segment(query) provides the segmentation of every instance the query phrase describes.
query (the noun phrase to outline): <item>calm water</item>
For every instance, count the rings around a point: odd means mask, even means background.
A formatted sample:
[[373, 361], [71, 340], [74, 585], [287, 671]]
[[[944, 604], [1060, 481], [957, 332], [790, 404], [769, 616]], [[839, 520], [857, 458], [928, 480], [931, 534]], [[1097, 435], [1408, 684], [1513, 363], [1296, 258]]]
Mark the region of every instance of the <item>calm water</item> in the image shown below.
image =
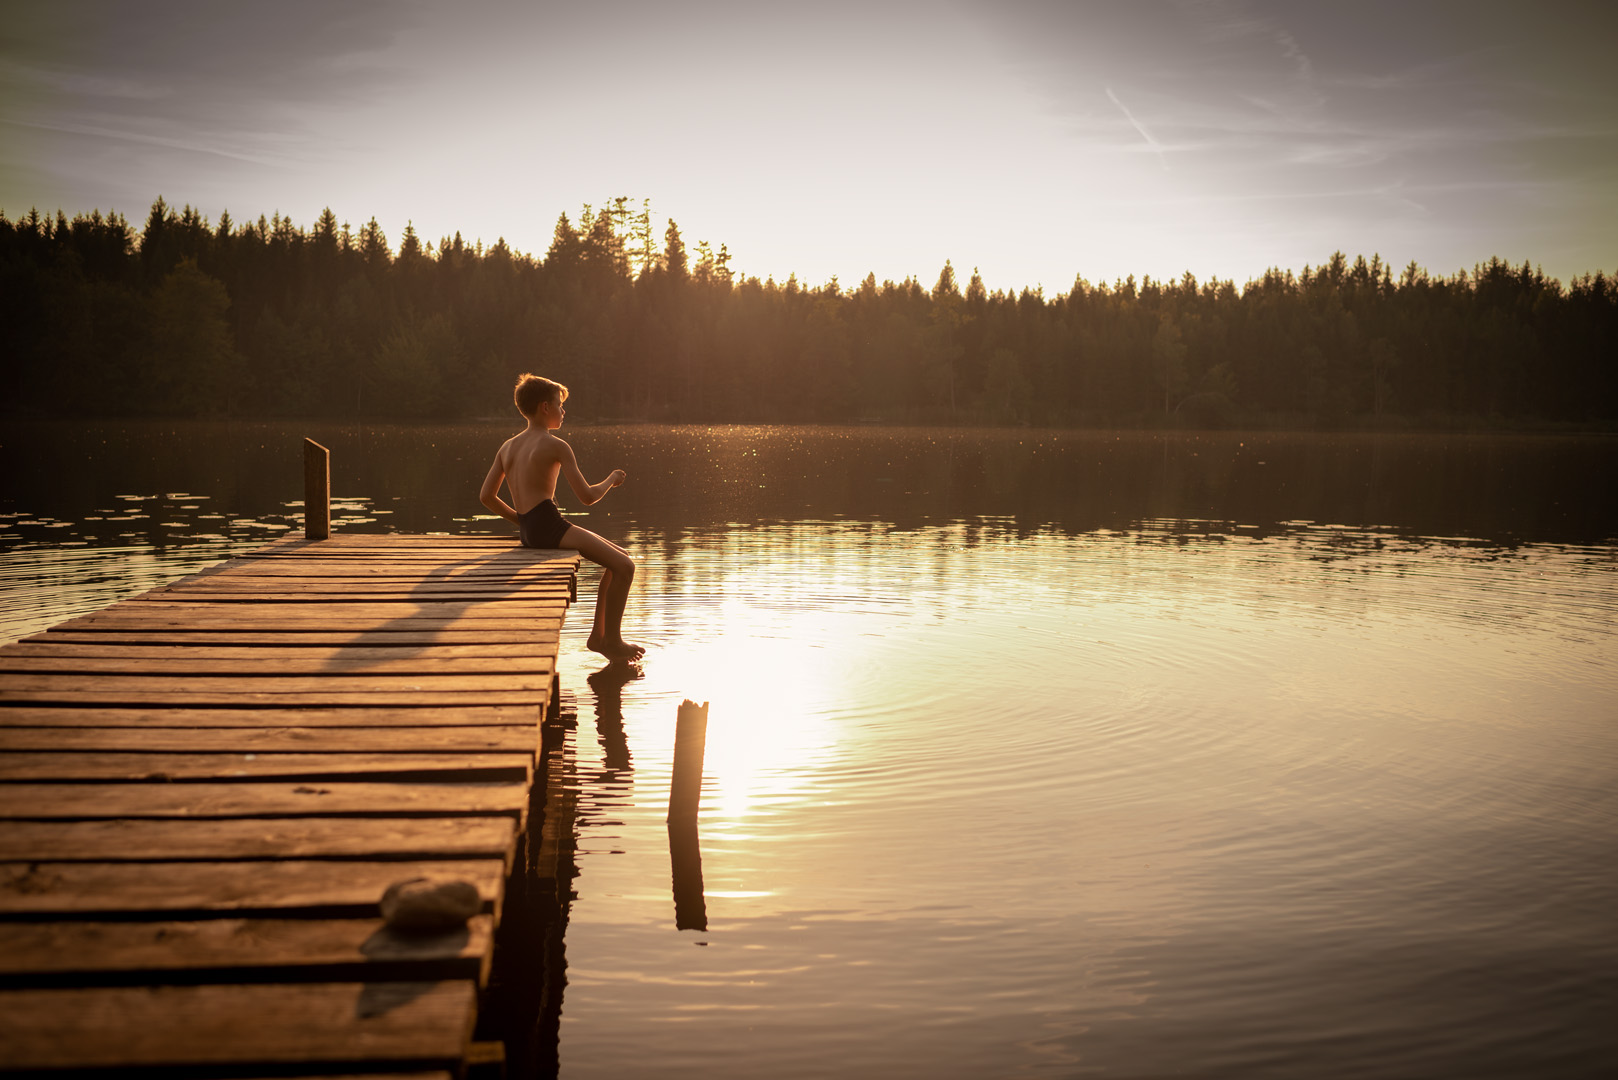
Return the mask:
[[[1608, 506], [1618, 442], [1567, 438], [1330, 437], [832, 429], [580, 428], [570, 434], [588, 475], [622, 465], [631, 481], [578, 520], [624, 543], [642, 562], [627, 625], [651, 646], [637, 677], [625, 681], [582, 649], [583, 607], [564, 640], [563, 691], [577, 712], [578, 846], [559, 1049], [563, 1077], [1607, 1076], [1618, 1061], [1618, 518]], [[504, 532], [480, 514], [475, 489], [507, 424], [434, 428], [11, 426], [4, 431], [0, 634], [13, 637], [266, 540], [297, 521], [300, 436], [331, 446], [339, 528]], [[706, 930], [677, 930], [665, 818], [676, 704], [683, 698], [711, 701], [700, 845]]]

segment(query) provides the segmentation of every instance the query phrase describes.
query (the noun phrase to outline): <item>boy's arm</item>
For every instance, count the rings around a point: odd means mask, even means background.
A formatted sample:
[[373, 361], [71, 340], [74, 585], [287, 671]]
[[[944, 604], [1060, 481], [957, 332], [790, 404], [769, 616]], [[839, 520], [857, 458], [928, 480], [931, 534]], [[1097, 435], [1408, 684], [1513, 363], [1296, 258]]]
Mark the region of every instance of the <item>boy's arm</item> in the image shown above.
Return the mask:
[[571, 447], [564, 441], [558, 440], [562, 448], [559, 456], [562, 472], [575, 495], [585, 505], [591, 505], [598, 501], [612, 488], [618, 486], [624, 482], [626, 475], [623, 470], [615, 470], [604, 480], [594, 485], [588, 484], [579, 467]]
[[499, 490], [505, 476], [505, 469], [498, 453], [483, 483], [480, 493], [480, 500], [485, 507], [497, 513], [508, 521], [516, 522], [518, 518], [516, 511], [499, 497]]

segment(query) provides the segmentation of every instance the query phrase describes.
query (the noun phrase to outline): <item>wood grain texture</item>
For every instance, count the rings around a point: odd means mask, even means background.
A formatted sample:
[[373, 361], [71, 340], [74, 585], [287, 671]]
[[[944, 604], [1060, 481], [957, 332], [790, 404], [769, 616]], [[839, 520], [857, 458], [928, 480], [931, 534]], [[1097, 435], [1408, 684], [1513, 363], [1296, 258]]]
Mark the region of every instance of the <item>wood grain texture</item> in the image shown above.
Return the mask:
[[198, 1066], [252, 1063], [340, 1065], [347, 1063], [399, 1063], [413, 1068], [456, 1067], [469, 1044], [475, 1013], [475, 984], [470, 980], [415, 983], [361, 983], [175, 986], [0, 991], [0, 1045], [6, 1046], [6, 1065], [12, 1069]]
[[[306, 602], [293, 601], [272, 605], [272, 613], [293, 615], [301, 619], [314, 619], [327, 615], [385, 620], [396, 618], [427, 618], [456, 619], [475, 614], [487, 619], [532, 617], [548, 608], [566, 609], [566, 596], [543, 594], [530, 599], [510, 596], [461, 600], [440, 600], [428, 597], [407, 601], [376, 600], [362, 597], [350, 599], [317, 599]], [[234, 618], [252, 614], [251, 608], [240, 604], [212, 603], [204, 594], [188, 600], [182, 592], [144, 599], [138, 597], [122, 600], [83, 619], [94, 619], [117, 615], [146, 618], [181, 615], [204, 615], [210, 618]]]
[[374, 593], [429, 595], [440, 592], [462, 591], [495, 597], [506, 595], [550, 595], [567, 592], [569, 581], [561, 577], [533, 575], [520, 579], [497, 575], [459, 576], [439, 578], [403, 577], [380, 580], [368, 578], [320, 579], [300, 573], [286, 576], [248, 574], [220, 575], [158, 587], [143, 595], [161, 596], [280, 592], [292, 594], [321, 593], [370, 597]]
[[551, 659], [556, 654], [555, 642], [430, 645], [408, 642], [375, 645], [283, 644], [281, 639], [245, 646], [213, 644], [205, 640], [184, 643], [184, 648], [161, 642], [101, 640], [101, 636], [92, 636], [87, 640], [69, 640], [69, 635], [40, 636], [0, 647], [0, 659], [21, 658], [54, 658], [167, 659], [176, 656], [191, 656], [212, 661], [248, 660], [291, 661], [295, 662], [420, 660], [425, 661], [475, 661]]
[[190, 589], [147, 593], [121, 602], [126, 604], [159, 607], [182, 605], [261, 605], [265, 604], [336, 605], [352, 606], [407, 603], [421, 605], [521, 605], [514, 610], [525, 611], [536, 605], [551, 605], [569, 599], [566, 587], [552, 590], [479, 590], [467, 588], [435, 590], [395, 589], [355, 592], [344, 590], [288, 589], [283, 588], [242, 591]]
[[528, 783], [534, 752], [510, 754], [294, 753], [257, 753], [213, 754], [186, 752], [164, 754], [67, 752], [58, 748], [49, 752], [17, 753], [0, 752], [0, 805], [7, 799], [5, 787], [46, 782], [81, 783], [95, 781], [123, 782], [325, 780], [398, 782], [403, 777], [420, 778], [437, 784], [509, 782]]
[[413, 657], [393, 658], [352, 657], [339, 654], [321, 660], [264, 655], [271, 650], [260, 650], [257, 657], [216, 658], [182, 650], [171, 656], [83, 657], [36, 657], [0, 649], [0, 673], [23, 674], [164, 675], [215, 675], [257, 678], [269, 675], [474, 675], [493, 676], [495, 682], [506, 676], [551, 675], [553, 659], [543, 656], [521, 657], [430, 659]]
[[440, 875], [467, 880], [477, 886], [486, 911], [498, 914], [505, 878], [505, 862], [496, 858], [381, 861], [375, 860], [339, 861], [295, 860], [259, 862], [56, 862], [0, 863], [0, 918], [60, 915], [145, 916], [167, 913], [287, 913], [361, 917], [376, 916], [381, 895], [391, 883], [414, 877]]
[[136, 705], [161, 707], [250, 706], [277, 709], [304, 707], [359, 706], [370, 708], [386, 706], [431, 706], [455, 708], [484, 705], [535, 706], [543, 709], [548, 699], [548, 691], [532, 690], [508, 691], [417, 691], [384, 689], [352, 691], [264, 692], [219, 690], [211, 692], [190, 692], [175, 690], [142, 691], [59, 684], [53, 689], [5, 691], [0, 680], [0, 702], [9, 705], [47, 704], [60, 705]]
[[390, 649], [420, 648], [424, 651], [438, 646], [554, 647], [559, 639], [559, 626], [522, 621], [507, 629], [455, 630], [384, 630], [347, 632], [331, 630], [267, 631], [211, 629], [175, 629], [158, 628], [69, 630], [57, 627], [23, 639], [21, 643], [61, 644], [76, 643], [91, 645], [126, 644], [148, 647], [181, 645], [214, 647], [229, 646], [288, 648], [375, 646]]
[[527, 783], [374, 783], [314, 779], [306, 782], [69, 783], [0, 783], [0, 821], [83, 821], [111, 819], [202, 819], [377, 816], [394, 815], [454, 817], [503, 816], [520, 820], [527, 806]]
[[199, 860], [349, 859], [510, 858], [517, 823], [506, 817], [455, 817], [418, 819], [330, 818], [270, 818], [194, 821], [148, 820], [9, 822], [0, 831], [0, 862], [61, 861], [86, 862]]
[[[506, 726], [356, 728], [284, 727], [209, 728], [205, 727], [0, 727], [0, 779], [24, 779], [38, 770], [64, 779], [72, 777], [71, 768], [83, 768], [83, 778], [93, 778], [109, 767], [134, 780], [151, 773], [177, 774], [173, 768], [187, 765], [184, 759], [171, 766], [155, 760], [160, 755], [193, 760], [199, 771], [187, 768], [183, 775], [198, 776], [213, 768], [241, 770], [251, 775], [273, 775], [272, 770], [285, 767], [328, 773], [330, 763], [353, 758], [357, 770], [443, 768], [444, 755], [454, 755], [464, 769], [503, 767], [514, 753], [530, 760], [540, 742], [537, 727], [531, 724]], [[95, 759], [80, 767], [66, 763], [80, 758]], [[500, 755], [486, 764], [477, 756]]]
[[88, 921], [0, 923], [0, 978], [11, 984], [31, 978], [59, 984], [105, 985], [152, 973], [183, 974], [193, 981], [235, 982], [280, 979], [366, 980], [376, 978], [468, 978], [483, 983], [493, 944], [494, 920], [490, 914], [474, 916], [464, 928], [436, 934], [408, 935], [390, 931], [380, 919], [250, 919], [232, 918], [123, 922]]
[[[527, 612], [491, 612], [485, 604], [470, 612], [464, 604], [456, 611], [432, 611], [433, 605], [395, 605], [387, 612], [359, 610], [363, 605], [327, 611], [316, 610], [308, 605], [289, 605], [280, 610], [247, 608], [202, 613], [185, 604], [143, 611], [126, 608], [110, 608], [60, 624], [63, 629], [78, 631], [136, 631], [148, 634], [181, 631], [219, 635], [252, 632], [308, 633], [353, 635], [384, 633], [412, 633], [424, 635], [428, 643], [448, 643], [459, 639], [447, 636], [449, 631], [483, 632], [485, 636], [476, 640], [521, 641], [535, 631], [553, 629], [565, 613], [565, 604], [542, 606], [535, 603]], [[495, 632], [509, 636], [492, 637]]]
[[472, 727], [514, 723], [526, 726], [538, 724], [543, 710], [532, 701], [516, 705], [491, 705], [479, 702], [427, 707], [396, 707], [362, 703], [353, 707], [308, 707], [217, 708], [198, 704], [155, 707], [0, 705], [0, 727], [248, 728], [307, 727], [333, 728]]
[[526, 690], [541, 691], [549, 690], [551, 671], [512, 673], [497, 677], [446, 675], [353, 675], [342, 673], [303, 676], [248, 672], [237, 676], [191, 676], [106, 674], [91, 680], [75, 674], [14, 674], [0, 682], [0, 690], [7, 698], [28, 691], [79, 690], [91, 685], [102, 692], [168, 692], [178, 695], [201, 694], [227, 694], [238, 689], [255, 694], [349, 692], [378, 692], [457, 691], [477, 693], [492, 689], [506, 691]]
[[573, 579], [576, 568], [551, 565], [472, 565], [468, 567], [444, 567], [437, 565], [413, 568], [392, 558], [377, 565], [374, 560], [255, 559], [245, 563], [191, 576], [180, 581], [259, 581], [266, 580], [323, 581], [328, 579], [346, 581], [558, 581], [564, 583]]

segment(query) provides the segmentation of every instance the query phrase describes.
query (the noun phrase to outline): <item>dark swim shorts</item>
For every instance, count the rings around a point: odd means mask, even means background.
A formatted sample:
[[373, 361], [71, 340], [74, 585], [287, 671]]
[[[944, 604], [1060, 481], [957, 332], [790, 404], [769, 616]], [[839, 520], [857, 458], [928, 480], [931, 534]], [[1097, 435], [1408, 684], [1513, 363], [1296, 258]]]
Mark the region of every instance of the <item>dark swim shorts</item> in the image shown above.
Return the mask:
[[517, 515], [522, 547], [554, 549], [559, 547], [561, 538], [570, 527], [554, 501], [547, 498], [528, 511]]

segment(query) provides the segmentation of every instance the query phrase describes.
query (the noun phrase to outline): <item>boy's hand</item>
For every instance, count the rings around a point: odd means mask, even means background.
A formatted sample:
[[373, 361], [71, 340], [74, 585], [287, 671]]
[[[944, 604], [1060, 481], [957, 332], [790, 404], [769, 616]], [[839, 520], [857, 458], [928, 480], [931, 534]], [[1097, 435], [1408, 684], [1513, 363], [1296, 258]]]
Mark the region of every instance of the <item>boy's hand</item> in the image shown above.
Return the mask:
[[609, 477], [609, 483], [611, 487], [616, 487], [621, 485], [626, 479], [626, 473], [621, 469], [617, 469], [612, 472]]

